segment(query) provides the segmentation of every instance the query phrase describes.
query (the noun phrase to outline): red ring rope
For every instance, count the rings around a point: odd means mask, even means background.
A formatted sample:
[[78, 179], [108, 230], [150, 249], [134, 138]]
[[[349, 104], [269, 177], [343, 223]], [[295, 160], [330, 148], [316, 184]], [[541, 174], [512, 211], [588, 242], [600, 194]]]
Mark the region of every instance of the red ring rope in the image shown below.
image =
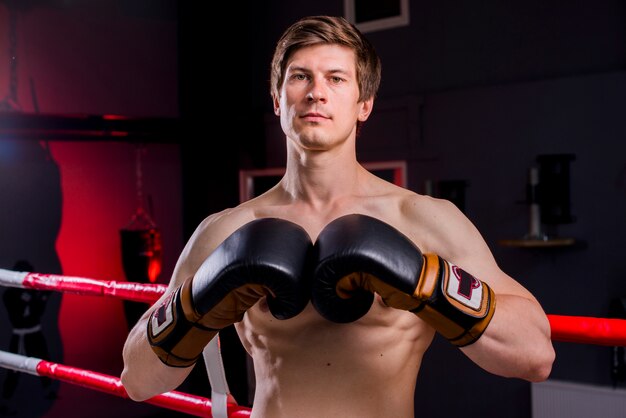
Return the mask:
[[[127, 282], [120, 282], [47, 274], [17, 272], [0, 269], [0, 285], [38, 289], [62, 291], [87, 295], [111, 296], [140, 302], [153, 303], [165, 292], [167, 286], [160, 284], [146, 284]], [[612, 346], [626, 346], [626, 319], [613, 319], [579, 316], [548, 315], [552, 333], [551, 337], [553, 341]]]
[[[109, 296], [153, 304], [167, 289], [166, 285], [110, 281], [57, 275], [26, 272], [17, 272], [0, 269], [0, 285], [45, 290], [51, 290], [88, 295]], [[551, 339], [555, 341], [613, 346], [626, 346], [626, 320], [578, 316], [548, 315], [551, 329]], [[15, 370], [24, 371], [41, 376], [46, 376], [127, 398], [129, 398], [119, 378], [38, 359], [25, 357], [0, 351], [0, 366], [8, 361], [9, 367]], [[144, 401], [151, 404], [198, 416], [212, 416], [211, 400], [180, 392], [170, 391]], [[228, 418], [249, 417], [252, 409], [232, 404], [227, 404]], [[30, 370], [23, 370], [23, 365], [36, 365]]]
[[[3, 351], [0, 351], [0, 365], [10, 369], [35, 375], [48, 377], [129, 399], [128, 395], [119, 378], [87, 370], [47, 361], [32, 357], [28, 357]], [[145, 401], [147, 403], [196, 416], [203, 417], [212, 417], [212, 404], [210, 399], [175, 391], [171, 391], [153, 397]], [[249, 417], [252, 409], [230, 403], [227, 408], [229, 418]]]
[[551, 338], [555, 341], [590, 344], [612, 346], [626, 346], [626, 320], [622, 319], [612, 319], [580, 316], [548, 315], [552, 332]]
[[24, 287], [41, 290], [54, 290], [85, 295], [114, 296], [113, 297], [140, 302], [153, 303], [165, 292], [167, 286], [162, 284], [147, 284], [128, 282], [119, 282], [48, 274], [28, 273], [23, 280]]

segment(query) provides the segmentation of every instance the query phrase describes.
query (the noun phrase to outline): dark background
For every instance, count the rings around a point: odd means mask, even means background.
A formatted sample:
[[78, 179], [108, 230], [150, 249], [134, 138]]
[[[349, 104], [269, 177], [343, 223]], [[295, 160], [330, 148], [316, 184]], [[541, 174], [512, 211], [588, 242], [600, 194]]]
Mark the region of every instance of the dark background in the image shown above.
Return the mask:
[[[423, 194], [427, 183], [460, 182], [464, 185], [463, 210], [481, 231], [501, 267], [534, 293], [549, 314], [607, 317], [612, 299], [626, 296], [625, 268], [623, 262], [626, 204], [626, 72], [626, 3], [620, 0], [583, 1], [447, 2], [410, 1], [410, 25], [366, 33], [383, 59], [383, 80], [373, 115], [365, 126], [357, 148], [362, 161], [407, 160], [409, 188]], [[174, 24], [175, 55], [161, 43], [146, 38], [141, 47], [175, 56], [176, 72], [161, 64], [118, 68], [100, 77], [141, 80], [157, 71], [168, 73], [140, 95], [130, 82], [125, 89], [92, 95], [91, 101], [65, 99], [62, 106], [48, 106], [51, 112], [117, 113], [173, 119], [179, 123], [177, 133], [164, 142], [181, 150], [175, 154], [181, 170], [182, 237], [164, 237], [164, 244], [178, 248], [207, 214], [238, 204], [238, 170], [281, 166], [284, 162], [284, 144], [269, 96], [269, 64], [275, 42], [284, 29], [299, 17], [314, 14], [343, 14], [343, 1], [271, 1], [216, 6], [213, 2], [162, 1], [104, 2], [38, 2], [33, 6], [54, 13], [92, 10], [94, 3], [117, 19], [133, 22], [128, 39], [134, 39], [156, 21]], [[531, 412], [530, 383], [493, 376], [478, 368], [447, 343], [437, 338], [427, 354], [418, 380], [416, 403], [423, 417], [480, 416], [530, 417]], [[500, 245], [501, 240], [522, 238], [528, 231], [527, 175], [539, 155], [574, 155], [569, 167], [571, 221], [544, 226], [553, 237], [576, 238], [575, 246], [548, 248], [522, 248]], [[555, 342], [557, 357], [550, 379], [611, 387], [612, 347]], [[224, 335], [229, 348], [225, 354], [233, 391], [242, 404], [246, 398], [244, 356], [233, 335]], [[205, 378], [201, 373], [186, 389], [200, 391]], [[161, 90], [169, 79], [177, 88], [177, 97]], [[99, 62], [87, 61], [84, 71], [95, 71]], [[125, 91], [132, 95], [132, 106], [127, 106]], [[165, 270], [160, 280], [166, 281], [169, 273]]]

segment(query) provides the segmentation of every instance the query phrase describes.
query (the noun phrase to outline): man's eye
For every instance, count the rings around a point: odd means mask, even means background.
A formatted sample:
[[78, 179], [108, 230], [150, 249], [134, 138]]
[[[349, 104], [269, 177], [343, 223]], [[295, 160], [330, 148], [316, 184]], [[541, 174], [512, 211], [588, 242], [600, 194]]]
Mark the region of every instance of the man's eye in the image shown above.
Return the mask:
[[339, 77], [331, 77], [331, 81], [335, 84], [339, 84], [339, 83], [343, 82], [343, 78]]
[[308, 77], [304, 74], [294, 74], [292, 77], [292, 79], [300, 81], [306, 80]]

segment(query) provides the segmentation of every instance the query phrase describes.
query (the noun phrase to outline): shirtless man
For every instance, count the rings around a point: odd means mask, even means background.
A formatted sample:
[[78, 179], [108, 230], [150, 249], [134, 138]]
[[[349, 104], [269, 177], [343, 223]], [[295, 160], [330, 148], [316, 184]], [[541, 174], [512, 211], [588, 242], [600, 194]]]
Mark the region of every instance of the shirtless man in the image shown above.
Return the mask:
[[[419, 250], [411, 250], [399, 261], [403, 267], [420, 258], [419, 251], [438, 255], [443, 266], [451, 262], [472, 278], [473, 289], [481, 289], [483, 307], [490, 311], [463, 329], [476, 328], [468, 340], [454, 345], [479, 366], [493, 374], [536, 382], [548, 378], [555, 357], [546, 315], [533, 295], [499, 268], [484, 239], [472, 223], [451, 202], [420, 195], [380, 179], [363, 168], [356, 159], [357, 130], [372, 111], [380, 79], [380, 61], [370, 43], [344, 18], [317, 16], [302, 19], [287, 29], [277, 44], [271, 67], [271, 95], [286, 138], [287, 156], [285, 176], [269, 191], [236, 207], [208, 216], [198, 227], [181, 254], [166, 294], [146, 312], [130, 333], [124, 348], [123, 384], [132, 399], [140, 401], [178, 387], [190, 372], [194, 361], [185, 362], [177, 344], [193, 347], [194, 357], [219, 328], [233, 322], [241, 341], [253, 360], [256, 379], [252, 416], [269, 418], [370, 417], [413, 417], [416, 379], [422, 359], [436, 332], [448, 333], [453, 326], [444, 318], [466, 315], [428, 304], [431, 315], [424, 315], [408, 302], [412, 296], [394, 288], [396, 283], [416, 285], [404, 272], [367, 283], [361, 276], [343, 283], [346, 295], [359, 286], [377, 295], [367, 310], [351, 318], [335, 321], [334, 305], [324, 305], [325, 294], [317, 294], [317, 305], [299, 299], [301, 295], [310, 295], [305, 278], [314, 267], [302, 263], [309, 240], [315, 245], [322, 234], [341, 263], [350, 253], [363, 251], [357, 238], [365, 233], [363, 242], [374, 242], [374, 253], [380, 241], [390, 241], [390, 257], [395, 258], [406, 239]], [[229, 264], [231, 259], [250, 255], [251, 263], [286, 263], [286, 270], [275, 269], [288, 288], [270, 281], [230, 292], [214, 287], [216, 271]], [[353, 214], [365, 215], [356, 220], [368, 226], [371, 222], [385, 234], [367, 236], [360, 225], [340, 224], [339, 231], [357, 248], [346, 248], [325, 228], [334, 220]], [[160, 332], [169, 309], [179, 309], [175, 332], [165, 331], [165, 343]], [[261, 232], [251, 231], [246, 227], [270, 219], [284, 220], [277, 225], [260, 224]], [[189, 330], [188, 322], [198, 320], [205, 331]], [[221, 245], [234, 236], [245, 245]], [[196, 275], [193, 286], [176, 291]], [[200, 311], [195, 319], [189, 315], [189, 306]], [[226, 273], [228, 281], [239, 280], [239, 276]], [[217, 305], [200, 301], [217, 297]], [[316, 309], [323, 304], [324, 316]]]

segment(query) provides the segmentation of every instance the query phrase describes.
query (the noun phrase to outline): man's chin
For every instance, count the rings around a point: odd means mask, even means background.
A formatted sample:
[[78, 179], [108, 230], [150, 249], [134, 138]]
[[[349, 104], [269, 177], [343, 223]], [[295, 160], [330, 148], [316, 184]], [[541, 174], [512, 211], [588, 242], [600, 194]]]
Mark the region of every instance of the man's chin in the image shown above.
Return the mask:
[[307, 129], [300, 132], [297, 136], [298, 140], [297, 142], [303, 147], [307, 149], [314, 150], [323, 150], [329, 142], [326, 136], [322, 134], [319, 130]]

